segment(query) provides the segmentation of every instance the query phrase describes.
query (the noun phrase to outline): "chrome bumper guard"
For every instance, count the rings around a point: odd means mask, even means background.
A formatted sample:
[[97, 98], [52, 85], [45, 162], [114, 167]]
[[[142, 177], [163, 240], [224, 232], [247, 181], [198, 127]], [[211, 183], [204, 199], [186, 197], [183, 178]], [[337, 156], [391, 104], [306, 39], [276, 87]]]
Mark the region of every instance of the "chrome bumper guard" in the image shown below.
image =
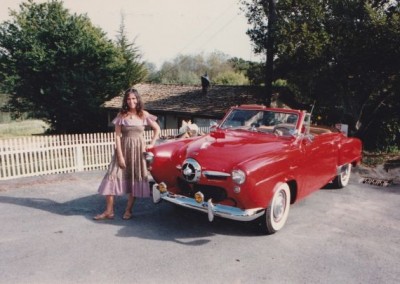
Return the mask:
[[200, 203], [196, 202], [195, 199], [180, 195], [171, 193], [167, 191], [165, 192], [160, 192], [158, 183], [153, 185], [152, 189], [153, 203], [159, 203], [162, 199], [180, 206], [200, 211], [208, 214], [208, 218], [211, 223], [215, 216], [238, 221], [251, 221], [256, 219], [264, 214], [265, 210], [262, 208], [255, 208], [243, 210], [239, 208], [225, 205], [213, 204], [210, 198], [206, 203], [205, 201]]

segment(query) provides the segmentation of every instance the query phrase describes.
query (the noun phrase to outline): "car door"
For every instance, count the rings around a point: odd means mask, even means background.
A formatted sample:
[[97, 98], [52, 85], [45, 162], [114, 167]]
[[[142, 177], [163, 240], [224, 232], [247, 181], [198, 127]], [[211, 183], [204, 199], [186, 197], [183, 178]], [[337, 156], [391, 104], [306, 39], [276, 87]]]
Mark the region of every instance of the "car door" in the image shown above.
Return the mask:
[[323, 134], [321, 135], [317, 135], [311, 138], [303, 138], [300, 145], [301, 149], [301, 162], [298, 170], [302, 191], [303, 189], [305, 195], [319, 189], [325, 185], [335, 176], [337, 160], [337, 152], [334, 139], [335, 135], [327, 134]]

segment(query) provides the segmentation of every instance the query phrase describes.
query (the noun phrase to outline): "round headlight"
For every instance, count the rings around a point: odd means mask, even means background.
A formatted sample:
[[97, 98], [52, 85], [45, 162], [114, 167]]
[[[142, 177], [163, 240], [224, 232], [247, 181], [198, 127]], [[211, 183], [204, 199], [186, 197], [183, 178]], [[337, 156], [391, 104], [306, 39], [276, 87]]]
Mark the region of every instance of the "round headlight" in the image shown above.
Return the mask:
[[239, 185], [244, 183], [246, 179], [246, 175], [245, 174], [242, 170], [233, 170], [232, 173], [232, 179], [236, 184], [240, 184]]

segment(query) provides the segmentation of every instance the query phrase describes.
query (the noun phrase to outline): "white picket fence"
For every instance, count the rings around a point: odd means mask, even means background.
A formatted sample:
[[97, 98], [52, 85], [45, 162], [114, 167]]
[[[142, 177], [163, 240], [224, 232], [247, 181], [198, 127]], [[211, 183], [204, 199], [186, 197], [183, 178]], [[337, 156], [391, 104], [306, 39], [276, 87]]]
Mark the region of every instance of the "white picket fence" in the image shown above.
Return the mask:
[[[15, 138], [0, 139], [0, 180], [4, 180], [22, 177], [37, 176], [41, 175], [106, 169], [111, 160], [114, 150], [115, 145], [114, 138], [114, 132], [108, 133], [80, 134], [64, 135], [34, 136]], [[161, 131], [161, 136], [174, 136], [178, 134], [178, 129], [165, 129]], [[151, 140], [152, 131], [145, 131], [145, 139], [147, 143]], [[199, 129], [205, 133], [209, 132], [207, 127]]]

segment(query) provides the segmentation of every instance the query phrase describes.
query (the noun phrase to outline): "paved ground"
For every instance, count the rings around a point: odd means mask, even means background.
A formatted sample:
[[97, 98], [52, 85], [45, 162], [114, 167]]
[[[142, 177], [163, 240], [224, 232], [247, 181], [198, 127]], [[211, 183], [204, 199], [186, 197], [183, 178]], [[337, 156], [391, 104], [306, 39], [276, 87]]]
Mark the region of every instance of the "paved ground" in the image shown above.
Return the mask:
[[292, 206], [287, 224], [279, 233], [269, 236], [263, 236], [254, 232], [254, 227], [248, 224], [219, 219], [209, 223], [205, 214], [179, 209], [167, 203], [153, 205], [149, 199], [143, 199], [136, 203], [134, 220], [124, 221], [120, 218], [125, 204], [125, 198], [118, 198], [116, 206], [117, 217], [114, 221], [94, 222], [91, 217], [103, 209], [104, 201], [96, 192], [104, 171], [79, 173], [19, 179], [0, 182], [0, 283], [398, 283], [400, 276], [398, 266], [400, 259], [400, 186], [396, 185], [388, 188], [376, 187], [358, 183], [359, 177], [354, 175], [349, 186], [342, 190], [320, 190], [304, 200]]

